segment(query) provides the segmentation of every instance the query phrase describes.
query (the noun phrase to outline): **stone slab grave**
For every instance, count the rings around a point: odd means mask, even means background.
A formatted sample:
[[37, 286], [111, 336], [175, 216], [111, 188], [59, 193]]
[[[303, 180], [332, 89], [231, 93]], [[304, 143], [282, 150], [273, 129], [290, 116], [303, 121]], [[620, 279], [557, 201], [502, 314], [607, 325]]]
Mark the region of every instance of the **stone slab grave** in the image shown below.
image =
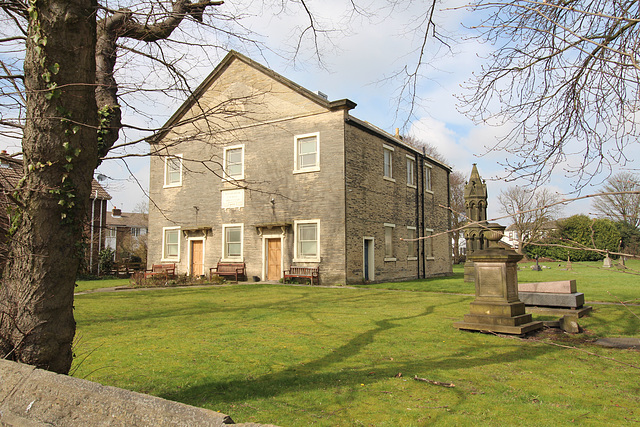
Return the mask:
[[579, 315], [580, 317], [592, 309], [589, 307], [584, 307], [584, 294], [577, 291], [576, 280], [566, 280], [564, 281], [522, 283], [518, 284], [518, 294], [519, 298], [528, 307], [540, 307], [562, 309], [569, 309], [575, 311], [580, 311]]
[[0, 426], [40, 427], [47, 426], [204, 426], [221, 426], [230, 424], [239, 427], [267, 427], [267, 425], [251, 423], [235, 424], [229, 416], [221, 413], [126, 390], [54, 373], [36, 368], [32, 366], [0, 359]]

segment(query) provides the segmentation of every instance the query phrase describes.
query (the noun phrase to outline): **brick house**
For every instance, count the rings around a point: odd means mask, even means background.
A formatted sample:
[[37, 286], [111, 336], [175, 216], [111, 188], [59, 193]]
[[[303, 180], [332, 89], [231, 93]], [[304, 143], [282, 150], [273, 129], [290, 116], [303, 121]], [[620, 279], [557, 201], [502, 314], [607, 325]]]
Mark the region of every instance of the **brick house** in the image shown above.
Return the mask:
[[[330, 101], [321, 93], [312, 92], [232, 50], [168, 121], [163, 132], [151, 142], [150, 193], [148, 264], [176, 262], [180, 273], [203, 275], [220, 261], [246, 262], [247, 276], [277, 281], [291, 265], [319, 267], [321, 284], [370, 281], [403, 280], [451, 274], [451, 238], [447, 235], [436, 235], [449, 229], [449, 167], [404, 143], [400, 136], [390, 134], [349, 114], [356, 104], [348, 99]], [[436, 237], [414, 241], [401, 240], [432, 235]]]
[[113, 207], [106, 220], [106, 235], [105, 246], [113, 250], [116, 262], [131, 259], [132, 256], [139, 256], [146, 265], [146, 240], [148, 228], [148, 214], [144, 213], [140, 213], [122, 212], [119, 208]]
[[[91, 201], [85, 222], [86, 249], [85, 254], [84, 270], [93, 274], [98, 274], [99, 254], [100, 250], [104, 248], [106, 234], [104, 232], [107, 217], [106, 213], [107, 201], [112, 198], [105, 189], [94, 179], [92, 182]], [[11, 213], [10, 206], [14, 205], [11, 196], [23, 175], [23, 164], [21, 159], [12, 157], [3, 150], [0, 154], [0, 274], [6, 261], [7, 251], [7, 234], [11, 221]]]

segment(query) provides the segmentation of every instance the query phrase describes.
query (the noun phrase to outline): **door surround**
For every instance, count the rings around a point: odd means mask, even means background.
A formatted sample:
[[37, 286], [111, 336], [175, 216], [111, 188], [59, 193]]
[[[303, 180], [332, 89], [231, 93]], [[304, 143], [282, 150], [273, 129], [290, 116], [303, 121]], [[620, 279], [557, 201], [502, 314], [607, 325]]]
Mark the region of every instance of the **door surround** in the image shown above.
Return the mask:
[[[363, 280], [372, 281], [375, 279], [375, 238], [364, 236], [363, 239], [363, 253], [362, 276]], [[368, 268], [365, 272], [365, 265]]]
[[187, 262], [188, 267], [189, 275], [194, 276], [194, 271], [193, 273], [192, 269], [193, 246], [192, 242], [197, 241], [202, 241], [202, 275], [205, 275], [205, 263], [206, 247], [205, 243], [206, 239], [203, 237], [198, 237], [196, 238], [188, 238], [188, 258]]
[[279, 239], [280, 241], [281, 256], [280, 257], [280, 273], [282, 279], [284, 272], [284, 265], [285, 243], [285, 235], [281, 233], [265, 233], [261, 235], [262, 239], [262, 265], [261, 276], [262, 280], [267, 280], [268, 268], [268, 240], [273, 239]]

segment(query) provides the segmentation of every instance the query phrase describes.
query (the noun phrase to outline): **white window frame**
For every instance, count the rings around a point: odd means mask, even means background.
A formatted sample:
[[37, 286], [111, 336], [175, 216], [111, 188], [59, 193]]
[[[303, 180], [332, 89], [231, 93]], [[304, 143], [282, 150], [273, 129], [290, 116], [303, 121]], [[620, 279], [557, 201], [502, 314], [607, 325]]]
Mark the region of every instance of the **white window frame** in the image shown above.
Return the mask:
[[[300, 173], [315, 172], [320, 171], [320, 135], [319, 131], [314, 133], [311, 133], [299, 135], [294, 136], [294, 167], [293, 174]], [[303, 168], [299, 166], [299, 140], [314, 137], [316, 138], [316, 165], [309, 167], [305, 167]]]
[[[395, 150], [394, 147], [384, 144], [383, 145], [383, 179], [393, 182], [396, 180], [393, 178], [393, 154]], [[386, 163], [386, 156], [389, 152], [389, 172], [387, 176]]]
[[[176, 154], [174, 155], [166, 156], [164, 159], [164, 183], [163, 188], [179, 187], [182, 186], [183, 176], [183, 154]], [[175, 182], [169, 182], [169, 159], [179, 159], [179, 180]]]
[[[235, 223], [233, 224], [222, 224], [222, 237], [221, 235], [222, 250], [221, 252], [222, 256], [221, 261], [226, 262], [235, 262], [243, 260], [244, 250], [244, 223]], [[239, 227], [241, 236], [240, 243], [240, 256], [228, 256], [227, 251], [227, 245], [226, 236], [228, 228], [236, 228]]]
[[[384, 223], [384, 261], [387, 262], [395, 261], [398, 259], [393, 255], [395, 255], [394, 246], [394, 232], [396, 225], [389, 223]], [[391, 248], [391, 257], [387, 252], [387, 234], [386, 232], [387, 228], [391, 228], [392, 230], [390, 242]]]
[[416, 183], [416, 161], [415, 157], [408, 155], [406, 155], [407, 163], [407, 186], [413, 188], [417, 188]]
[[432, 236], [434, 231], [433, 229], [425, 228], [425, 250], [425, 254], [424, 255], [427, 260], [434, 260], [435, 258], [433, 250], [433, 237], [427, 238], [426, 237], [431, 236]]
[[[294, 262], [320, 262], [321, 256], [321, 237], [320, 219], [314, 219], [312, 220], [294, 220]], [[299, 234], [298, 230], [299, 226], [304, 224], [316, 224], [316, 240], [317, 244], [316, 251], [316, 257], [305, 257], [303, 258], [299, 252]]]
[[[181, 244], [181, 235], [179, 226], [175, 226], [173, 227], [163, 227], [162, 240], [162, 261], [175, 262], [180, 262]], [[177, 242], [178, 247], [177, 256], [171, 256], [171, 257], [167, 255], [167, 244], [166, 239], [168, 231], [177, 231], [178, 239], [178, 244]]]
[[[223, 162], [224, 174], [223, 180], [231, 181], [238, 180], [243, 180], [245, 177], [245, 147], [243, 143], [239, 145], [230, 146], [224, 148], [223, 158]], [[227, 161], [228, 159], [227, 154], [229, 150], [235, 150], [240, 148], [242, 157], [241, 164], [242, 169], [240, 175], [236, 176], [229, 175], [227, 170], [228, 166]]]
[[[407, 260], [412, 261], [418, 259], [417, 254], [417, 240], [407, 241], [407, 250], [408, 248], [407, 256]], [[415, 226], [407, 226], [407, 239], [417, 239], [417, 230]], [[413, 231], [413, 237], [411, 237], [409, 231]]]
[[425, 171], [424, 182], [425, 192], [427, 192], [433, 194], [432, 185], [432, 168], [433, 166], [425, 162], [424, 167], [425, 165]]

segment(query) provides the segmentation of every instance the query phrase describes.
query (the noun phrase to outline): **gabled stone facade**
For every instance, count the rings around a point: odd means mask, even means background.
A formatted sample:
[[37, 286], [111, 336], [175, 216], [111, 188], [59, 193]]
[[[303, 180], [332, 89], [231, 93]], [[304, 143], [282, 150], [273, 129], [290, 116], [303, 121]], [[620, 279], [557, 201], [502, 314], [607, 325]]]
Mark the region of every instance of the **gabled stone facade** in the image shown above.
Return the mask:
[[[277, 281], [291, 265], [319, 267], [321, 284], [403, 280], [451, 273], [451, 244], [449, 235], [443, 234], [449, 227], [449, 167], [402, 142], [401, 138], [387, 133], [350, 115], [355, 103], [346, 99], [333, 102], [292, 82], [236, 52], [231, 52], [165, 125], [166, 132], [152, 142], [148, 252], [148, 265], [176, 261], [179, 273], [205, 274], [220, 261], [245, 262], [248, 277]], [[423, 237], [427, 233], [436, 237], [414, 241], [400, 240]]]

